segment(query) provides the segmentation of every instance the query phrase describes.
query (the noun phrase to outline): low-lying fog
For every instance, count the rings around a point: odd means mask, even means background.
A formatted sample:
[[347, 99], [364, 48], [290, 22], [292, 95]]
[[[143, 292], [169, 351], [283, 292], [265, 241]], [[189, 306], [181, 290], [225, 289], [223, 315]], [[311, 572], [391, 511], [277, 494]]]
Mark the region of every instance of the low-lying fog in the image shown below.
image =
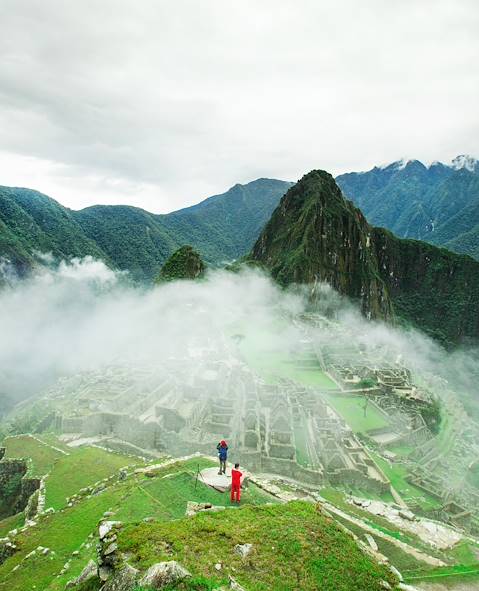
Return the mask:
[[[311, 307], [305, 290], [283, 291], [259, 271], [245, 270], [237, 274], [224, 271], [210, 271], [206, 279], [200, 282], [175, 282], [147, 289], [131, 286], [122, 273], [115, 273], [100, 262], [87, 258], [51, 265], [25, 280], [9, 279], [9, 284], [0, 291], [0, 415], [15, 401], [39, 394], [44, 387], [59, 376], [97, 368], [114, 363], [153, 363], [160, 358], [189, 356], [192, 341], [197, 345], [214, 343], [220, 349], [236, 331], [245, 336], [244, 347], [253, 342], [255, 349], [275, 350], [285, 356], [300, 345], [304, 335], [293, 319]], [[474, 350], [447, 353], [428, 338], [415, 331], [408, 331], [365, 320], [356, 309], [326, 286], [320, 286], [315, 310], [333, 317], [337, 320], [327, 328], [314, 329], [313, 338], [321, 343], [344, 340], [345, 347], [354, 342], [377, 348], [378, 357], [386, 352], [391, 361], [400, 361], [413, 371], [441, 376], [465, 397], [469, 408], [475, 409], [479, 354]]]

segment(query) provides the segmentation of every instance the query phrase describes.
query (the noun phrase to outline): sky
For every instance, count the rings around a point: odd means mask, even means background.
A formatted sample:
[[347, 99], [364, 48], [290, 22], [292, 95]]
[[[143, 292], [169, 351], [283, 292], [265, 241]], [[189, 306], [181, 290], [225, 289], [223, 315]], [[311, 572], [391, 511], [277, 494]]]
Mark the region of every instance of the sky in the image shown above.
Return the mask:
[[402, 158], [449, 161], [458, 154], [479, 155], [479, 2], [475, 0], [340, 0], [334, 3], [317, 0], [174, 0], [4, 0], [0, 1], [0, 184], [34, 188], [75, 209], [98, 203], [135, 205], [156, 212], [169, 212], [262, 176], [294, 181], [315, 167], [334, 173], [366, 169]]

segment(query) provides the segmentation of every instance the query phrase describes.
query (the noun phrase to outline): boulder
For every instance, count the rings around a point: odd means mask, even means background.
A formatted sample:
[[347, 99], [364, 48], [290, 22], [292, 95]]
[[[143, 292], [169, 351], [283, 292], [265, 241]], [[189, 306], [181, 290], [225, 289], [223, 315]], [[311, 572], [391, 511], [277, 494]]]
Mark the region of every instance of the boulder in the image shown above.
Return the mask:
[[186, 509], [186, 516], [190, 517], [196, 515], [197, 513], [206, 511], [213, 512], [221, 511], [227, 508], [223, 506], [215, 506], [210, 503], [199, 503], [192, 501], [188, 501]]
[[110, 577], [102, 588], [102, 591], [133, 591], [138, 586], [139, 571], [128, 564], [126, 564], [119, 570], [114, 572], [114, 576]]
[[121, 525], [121, 522], [117, 521], [106, 521], [102, 523], [101, 523], [99, 527], [99, 534], [100, 540], [103, 540], [106, 536], [113, 528], [113, 527], [117, 525]]
[[239, 544], [235, 545], [234, 549], [235, 553], [239, 554], [242, 558], [244, 558], [249, 555], [252, 550], [253, 546], [253, 545], [249, 543], [244, 543], [246, 544]]
[[68, 582], [66, 586], [68, 588], [74, 587], [79, 585], [97, 576], [97, 566], [93, 560], [90, 560], [82, 571], [78, 577]]
[[165, 562], [157, 563], [150, 567], [141, 580], [139, 585], [152, 587], [154, 589], [162, 589], [168, 585], [174, 584], [186, 578], [191, 577], [191, 573], [190, 573], [176, 561]]
[[414, 513], [406, 509], [403, 509], [399, 510], [399, 516], [404, 519], [410, 521], [415, 521], [416, 519], [416, 517]]
[[229, 579], [229, 588], [234, 591], [245, 591], [245, 590], [234, 578], [230, 576]]

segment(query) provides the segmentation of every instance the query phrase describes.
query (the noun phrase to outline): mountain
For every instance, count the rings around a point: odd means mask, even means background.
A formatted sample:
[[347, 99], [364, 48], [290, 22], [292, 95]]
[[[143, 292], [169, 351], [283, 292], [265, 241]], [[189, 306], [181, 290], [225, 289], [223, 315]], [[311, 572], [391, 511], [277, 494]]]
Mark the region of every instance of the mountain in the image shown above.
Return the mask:
[[12, 262], [19, 273], [24, 274], [35, 262], [38, 253], [50, 252], [60, 258], [91, 255], [110, 262], [106, 254], [91, 240], [84, 233], [81, 227], [74, 218], [74, 213], [47, 196], [33, 190], [4, 187], [0, 187], [0, 258], [7, 259]]
[[400, 237], [421, 239], [479, 259], [479, 161], [469, 156], [462, 155], [457, 157], [448, 165], [436, 162], [427, 167], [417, 160], [398, 161], [383, 167], [376, 167], [366, 172], [352, 172], [338, 176], [336, 180], [346, 197], [352, 200], [364, 213], [370, 223], [389, 229]]
[[70, 210], [42, 193], [28, 189], [0, 187], [0, 259], [9, 260], [21, 276], [43, 259], [40, 253], [49, 253], [58, 258], [82, 257], [88, 255], [104, 260], [111, 267], [129, 271], [133, 279], [141, 281], [152, 281], [168, 257], [183, 244], [192, 244], [206, 261], [214, 265], [242, 256], [249, 251], [262, 227], [291, 183], [270, 179], [259, 179], [244, 185], [236, 185], [225, 193], [211, 197], [194, 206], [164, 215], [156, 215], [136, 207], [98, 205], [78, 211]]
[[188, 279], [192, 280], [200, 278], [204, 275], [206, 268], [198, 252], [188, 245], [181, 247], [171, 255], [162, 268], [156, 280], [157, 283], [182, 279]]
[[359, 302], [364, 314], [369, 317], [402, 322], [418, 327], [448, 345], [479, 337], [479, 263], [468, 256], [459, 255], [423, 242], [398, 238], [387, 230], [371, 226], [360, 211], [349, 201], [345, 199], [331, 175], [324, 171], [316, 170], [306, 175], [286, 193], [259, 237], [249, 257], [269, 269], [273, 277], [282, 284], [299, 283], [313, 283], [318, 280], [327, 282], [340, 292]]
[[244, 185], [237, 184], [225, 193], [211, 197], [196, 205], [162, 216], [162, 220], [169, 232], [182, 243], [191, 244], [196, 247], [207, 262], [219, 263], [238, 258], [250, 250], [262, 229], [284, 193], [291, 187], [292, 183], [273, 179], [262, 178]]
[[340, 292], [360, 301], [364, 313], [374, 318], [388, 318], [392, 316], [392, 307], [383, 281], [381, 277], [375, 252], [369, 247], [371, 230], [360, 210], [344, 199], [332, 176], [322, 171], [313, 171], [306, 175], [286, 193], [261, 234], [252, 251], [252, 258], [265, 264], [278, 282], [284, 285], [291, 283], [313, 283], [317, 280], [325, 281]]

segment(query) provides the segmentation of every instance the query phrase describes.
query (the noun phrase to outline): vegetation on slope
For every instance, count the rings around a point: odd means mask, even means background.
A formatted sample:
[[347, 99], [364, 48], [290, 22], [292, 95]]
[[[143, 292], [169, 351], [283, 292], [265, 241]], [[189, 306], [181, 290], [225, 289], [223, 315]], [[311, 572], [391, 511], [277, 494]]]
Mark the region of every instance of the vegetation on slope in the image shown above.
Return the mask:
[[224, 194], [214, 196], [194, 206], [165, 215], [155, 215], [139, 208], [127, 206], [92, 206], [79, 211], [69, 210], [43, 194], [27, 189], [0, 187], [0, 257], [11, 261], [18, 273], [23, 274], [37, 262], [39, 253], [50, 253], [59, 259], [91, 255], [120, 270], [128, 270], [133, 280], [150, 282], [158, 273], [161, 266], [174, 251], [184, 244], [192, 244], [210, 264], [218, 264], [244, 255], [251, 247], [259, 232], [284, 193], [291, 184], [271, 179], [259, 179], [245, 185], [236, 185]]
[[[185, 514], [187, 501], [208, 502], [218, 505], [225, 504], [225, 495], [208, 487], [195, 479], [196, 469], [214, 465], [204, 457], [172, 464], [158, 470], [155, 476], [131, 475], [125, 480], [115, 478], [104, 484], [105, 488], [90, 496], [88, 492], [81, 493], [79, 487], [74, 491], [81, 496], [72, 506], [64, 506], [56, 512], [43, 515], [36, 525], [18, 533], [15, 539], [20, 550], [0, 566], [0, 590], [23, 591], [27, 589], [58, 591], [63, 590], [67, 581], [78, 575], [89, 559], [96, 557], [97, 526], [105, 511], [110, 511], [115, 515], [111, 519], [119, 520], [126, 524], [140, 521], [147, 517], [163, 522], [182, 518]], [[77, 483], [77, 488], [94, 479], [94, 475], [88, 478], [88, 466], [103, 460], [107, 452], [93, 447], [87, 447], [83, 449], [90, 455], [90, 463], [70, 464], [68, 475], [78, 470], [83, 476]], [[244, 504], [260, 504], [275, 502], [274, 498], [252, 485], [244, 495]], [[54, 488], [58, 491], [58, 497], [63, 499], [71, 493], [71, 485], [65, 471], [62, 478], [58, 478]], [[45, 556], [39, 552], [29, 558], [25, 557], [39, 546], [48, 547], [50, 552]], [[66, 562], [70, 564], [66, 573], [59, 574]], [[72, 461], [79, 456], [73, 454], [68, 458]], [[49, 476], [46, 482], [48, 495]], [[114, 458], [119, 454], [108, 454]], [[118, 473], [116, 466], [112, 474]], [[136, 460], [129, 458], [130, 464]], [[0, 532], [4, 522], [0, 522]], [[12, 525], [10, 520], [6, 526]]]
[[[228, 581], [228, 575], [232, 575], [238, 583], [250, 591], [263, 591], [268, 590], [285, 591], [293, 589], [333, 591], [373, 591], [382, 589], [381, 580], [387, 580], [395, 586], [394, 575], [361, 552], [353, 539], [346, 535], [332, 519], [325, 518], [312, 503], [297, 501], [286, 504], [269, 506], [250, 506], [225, 512], [199, 514], [195, 518], [166, 523], [144, 523], [129, 526], [119, 533], [118, 543], [121, 550], [131, 555], [130, 564], [143, 568], [163, 560], [178, 560], [196, 577], [200, 576], [219, 585]], [[253, 543], [253, 552], [244, 560], [234, 552], [235, 544]], [[214, 567], [218, 562], [222, 564], [220, 573]]]
[[259, 237], [252, 251], [251, 258], [269, 268], [274, 278], [281, 284], [300, 283], [314, 284], [317, 280], [327, 282], [341, 293], [358, 300], [363, 311], [373, 318], [389, 318], [392, 312], [390, 303], [373, 249], [369, 248], [369, 226], [361, 212], [349, 202], [345, 201], [332, 176], [324, 171], [315, 170], [306, 175], [286, 193]]
[[157, 283], [179, 280], [194, 280], [203, 277], [205, 272], [206, 268], [198, 252], [188, 245], [185, 245], [173, 253], [163, 266], [156, 280]]
[[463, 168], [456, 170], [439, 162], [427, 167], [415, 159], [406, 164], [396, 163], [380, 168], [376, 167], [369, 171], [360, 173], [349, 173], [338, 176], [336, 180], [346, 196], [359, 206], [371, 224], [387, 228], [400, 237], [425, 240], [435, 244], [444, 246], [456, 252], [467, 254], [479, 258], [479, 166], [474, 171]]
[[262, 264], [270, 270], [273, 277], [282, 284], [297, 283], [313, 284], [319, 280], [326, 281], [341, 293], [358, 300], [364, 313], [369, 317], [390, 318], [396, 316], [407, 324], [416, 326], [447, 344], [479, 338], [479, 319], [477, 312], [479, 301], [479, 263], [469, 257], [459, 255], [423, 242], [399, 239], [386, 230], [370, 226], [357, 208], [344, 199], [333, 178], [325, 171], [312, 171], [303, 177], [283, 198], [253, 248], [250, 259]]

